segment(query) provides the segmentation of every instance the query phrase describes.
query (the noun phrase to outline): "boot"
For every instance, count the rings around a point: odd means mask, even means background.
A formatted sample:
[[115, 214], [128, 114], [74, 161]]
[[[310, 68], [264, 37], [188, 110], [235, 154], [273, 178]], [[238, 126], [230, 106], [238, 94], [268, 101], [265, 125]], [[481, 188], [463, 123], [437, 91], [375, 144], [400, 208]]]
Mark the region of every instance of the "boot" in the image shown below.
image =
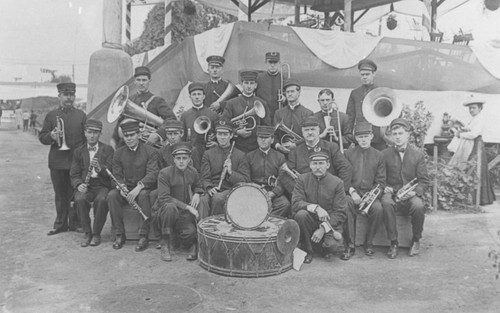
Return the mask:
[[192, 245], [189, 250], [188, 255], [186, 258], [186, 260], [191, 261], [193, 261], [197, 259], [197, 245], [196, 240]]
[[167, 262], [171, 262], [172, 261], [171, 252], [171, 243], [170, 236], [168, 235], [164, 235], [161, 241], [161, 255], [160, 259], [163, 261]]

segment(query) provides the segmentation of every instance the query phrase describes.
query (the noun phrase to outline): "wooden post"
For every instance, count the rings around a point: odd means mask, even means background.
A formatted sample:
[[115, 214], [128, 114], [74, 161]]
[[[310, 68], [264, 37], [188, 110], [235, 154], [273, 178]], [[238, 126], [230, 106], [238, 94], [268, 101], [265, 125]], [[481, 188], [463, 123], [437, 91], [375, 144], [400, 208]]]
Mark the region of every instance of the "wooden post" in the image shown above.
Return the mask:
[[173, 0], [164, 0], [164, 7], [165, 11], [164, 22], [164, 35], [165, 33], [164, 40], [164, 47], [166, 48], [172, 44], [173, 42], [172, 31], [173, 33], [172, 16], [172, 12]]
[[482, 155], [483, 143], [482, 138], [479, 138], [477, 144], [477, 173], [478, 181], [476, 187], [476, 201], [475, 205], [476, 209], [479, 208], [480, 204], [481, 188], [481, 175], [482, 159]]
[[353, 21], [352, 16], [353, 18], [352, 5], [352, 0], [344, 0], [344, 31], [347, 32], [351, 32], [353, 28]]
[[300, 23], [300, 0], [295, 0], [295, 17], [294, 24], [297, 25]]
[[437, 210], [438, 202], [438, 195], [437, 197], [438, 191], [438, 186], [437, 188], [438, 180], [438, 147], [437, 143], [434, 143], [433, 152], [433, 158], [435, 166], [435, 173], [433, 189], [433, 204], [434, 210]]

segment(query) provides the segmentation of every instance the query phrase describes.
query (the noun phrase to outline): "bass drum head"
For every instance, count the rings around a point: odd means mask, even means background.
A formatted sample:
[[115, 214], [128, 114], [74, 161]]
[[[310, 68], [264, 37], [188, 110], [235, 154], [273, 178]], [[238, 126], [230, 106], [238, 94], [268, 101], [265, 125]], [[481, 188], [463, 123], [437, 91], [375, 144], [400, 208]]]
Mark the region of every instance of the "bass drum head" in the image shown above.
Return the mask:
[[228, 222], [241, 229], [253, 229], [259, 227], [267, 219], [271, 205], [271, 202], [264, 190], [255, 184], [242, 184], [235, 187], [228, 195], [226, 203], [226, 215]]

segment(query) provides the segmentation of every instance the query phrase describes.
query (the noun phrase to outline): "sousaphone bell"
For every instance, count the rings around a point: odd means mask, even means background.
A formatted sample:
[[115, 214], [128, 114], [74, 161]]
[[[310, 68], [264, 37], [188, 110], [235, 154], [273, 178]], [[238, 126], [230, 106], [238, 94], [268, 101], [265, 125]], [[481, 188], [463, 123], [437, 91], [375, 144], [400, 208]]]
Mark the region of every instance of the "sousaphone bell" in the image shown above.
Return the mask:
[[397, 98], [395, 93], [392, 89], [385, 87], [378, 87], [369, 92], [365, 97], [362, 106], [362, 111], [364, 116], [368, 122], [375, 126], [382, 127], [390, 125], [391, 121], [400, 116], [403, 108], [401, 101]]

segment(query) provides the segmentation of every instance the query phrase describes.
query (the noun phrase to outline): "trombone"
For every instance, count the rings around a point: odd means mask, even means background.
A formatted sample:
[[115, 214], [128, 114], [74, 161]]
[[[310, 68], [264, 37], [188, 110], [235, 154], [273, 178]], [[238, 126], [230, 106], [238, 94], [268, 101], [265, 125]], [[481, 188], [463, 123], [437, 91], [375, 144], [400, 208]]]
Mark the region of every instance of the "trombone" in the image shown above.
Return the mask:
[[286, 63], [282, 63], [280, 66], [280, 88], [278, 91], [278, 103], [279, 109], [283, 109], [282, 108], [286, 100], [286, 98], [283, 92], [284, 83], [285, 79], [284, 75], [284, 71], [286, 68], [287, 75], [286, 79], [290, 79], [291, 77], [291, 71], [290, 64]]

